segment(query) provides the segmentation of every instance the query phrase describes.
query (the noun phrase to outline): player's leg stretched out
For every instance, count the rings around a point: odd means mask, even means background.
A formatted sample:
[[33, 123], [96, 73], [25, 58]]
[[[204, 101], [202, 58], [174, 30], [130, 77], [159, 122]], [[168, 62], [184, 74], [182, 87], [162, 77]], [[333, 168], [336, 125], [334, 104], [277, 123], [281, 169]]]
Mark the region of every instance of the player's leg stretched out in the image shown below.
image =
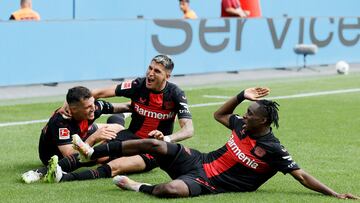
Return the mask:
[[[62, 171], [65, 172], [70, 172], [82, 167], [91, 166], [95, 164], [95, 162], [84, 163], [80, 162], [79, 155], [78, 153], [65, 157], [58, 161], [56, 165], [60, 166]], [[50, 166], [50, 163], [54, 164], [53, 157], [49, 161], [49, 165], [28, 171], [23, 174], [22, 175], [22, 180], [26, 183], [31, 183], [39, 181], [48, 173], [49, 168], [53, 167], [54, 168], [56, 166]]]
[[[157, 140], [153, 139], [144, 139], [142, 140], [132, 140], [120, 142], [114, 142], [94, 147], [94, 148], [84, 145], [83, 144], [81, 140], [76, 140], [80, 142], [73, 142], [76, 147], [86, 160], [92, 160], [100, 158], [106, 156], [126, 156], [144, 153], [148, 153], [154, 155], [159, 161], [161, 167], [161, 163], [170, 164], [170, 160], [174, 160], [178, 153], [180, 147], [176, 144], [172, 144]], [[180, 180], [174, 180], [168, 183], [153, 185], [142, 183], [137, 182], [130, 179], [126, 176], [115, 176], [112, 181], [119, 187], [123, 189], [135, 191], [155, 195], [161, 197], [184, 197], [189, 196], [189, 190], [187, 186], [184, 181]]]

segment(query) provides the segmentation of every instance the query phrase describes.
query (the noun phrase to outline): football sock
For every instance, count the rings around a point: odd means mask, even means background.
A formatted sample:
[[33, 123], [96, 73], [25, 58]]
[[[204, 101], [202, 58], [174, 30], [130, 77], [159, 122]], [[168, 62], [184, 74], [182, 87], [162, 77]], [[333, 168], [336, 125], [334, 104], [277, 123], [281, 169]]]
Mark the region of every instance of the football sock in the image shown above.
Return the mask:
[[95, 165], [95, 162], [81, 163], [79, 158], [79, 154], [72, 154], [72, 155], [62, 158], [64, 159], [59, 160], [58, 165], [61, 166], [62, 170], [65, 172], [71, 172], [79, 168], [86, 166], [90, 166]]
[[114, 157], [121, 157], [122, 155], [122, 142], [118, 141], [114, 141], [106, 144], [97, 146], [94, 148], [94, 152], [92, 154], [90, 158], [93, 160], [103, 157], [107, 156]]
[[35, 171], [42, 174], [43, 175], [45, 175], [47, 172], [47, 167], [45, 167], [47, 166], [43, 167], [33, 170]]
[[61, 182], [77, 180], [85, 180], [103, 178], [110, 178], [111, 176], [111, 169], [109, 165], [105, 164], [101, 166], [100, 166], [96, 169], [91, 169], [79, 172], [74, 172], [66, 174], [64, 174], [61, 180]]
[[142, 192], [148, 194], [152, 194], [153, 191], [156, 185], [148, 185], [144, 184], [140, 186], [139, 191], [140, 192]]

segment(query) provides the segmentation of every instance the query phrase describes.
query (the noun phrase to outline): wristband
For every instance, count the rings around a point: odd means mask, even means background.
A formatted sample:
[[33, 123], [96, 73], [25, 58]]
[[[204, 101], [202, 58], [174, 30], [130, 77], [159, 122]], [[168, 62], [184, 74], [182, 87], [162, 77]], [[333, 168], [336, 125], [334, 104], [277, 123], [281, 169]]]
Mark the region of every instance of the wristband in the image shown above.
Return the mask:
[[245, 90], [242, 91], [236, 96], [237, 100], [239, 103], [245, 100], [244, 91]]
[[164, 136], [163, 141], [168, 142], [169, 142], [170, 144], [171, 140], [170, 136]]

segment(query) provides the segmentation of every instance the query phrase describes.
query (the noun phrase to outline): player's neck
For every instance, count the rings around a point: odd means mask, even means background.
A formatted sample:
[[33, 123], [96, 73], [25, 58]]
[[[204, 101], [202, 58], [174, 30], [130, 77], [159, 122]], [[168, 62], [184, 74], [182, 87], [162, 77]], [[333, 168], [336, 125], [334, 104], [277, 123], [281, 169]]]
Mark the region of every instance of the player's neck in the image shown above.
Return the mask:
[[257, 138], [267, 135], [271, 131], [269, 127], [264, 127], [262, 128], [258, 128], [258, 129], [251, 132], [249, 133], [251, 133], [251, 137]]

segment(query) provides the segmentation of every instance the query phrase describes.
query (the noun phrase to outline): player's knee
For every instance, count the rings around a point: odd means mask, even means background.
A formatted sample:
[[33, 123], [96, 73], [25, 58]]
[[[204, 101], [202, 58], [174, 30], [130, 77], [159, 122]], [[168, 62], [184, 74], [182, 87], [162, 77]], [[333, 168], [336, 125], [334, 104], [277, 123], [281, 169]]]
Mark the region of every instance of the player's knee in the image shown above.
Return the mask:
[[111, 169], [111, 175], [113, 176], [131, 173], [135, 173], [139, 172], [144, 171], [146, 166], [145, 163], [134, 162], [130, 164], [115, 164], [115, 165], [110, 163], [109, 165]]
[[153, 152], [160, 154], [165, 154], [166, 152], [167, 147], [165, 142], [154, 139], [148, 139], [147, 141], [149, 147], [150, 145], [150, 150]]
[[153, 194], [157, 196], [170, 197], [176, 197], [183, 196], [182, 191], [180, 186], [174, 183], [167, 183], [169, 184], [164, 184], [159, 187], [155, 187], [153, 191]]
[[118, 113], [120, 114], [115, 114], [110, 116], [107, 120], [107, 123], [110, 124], [120, 124], [121, 126], [125, 126], [125, 121], [124, 114], [122, 113]]

